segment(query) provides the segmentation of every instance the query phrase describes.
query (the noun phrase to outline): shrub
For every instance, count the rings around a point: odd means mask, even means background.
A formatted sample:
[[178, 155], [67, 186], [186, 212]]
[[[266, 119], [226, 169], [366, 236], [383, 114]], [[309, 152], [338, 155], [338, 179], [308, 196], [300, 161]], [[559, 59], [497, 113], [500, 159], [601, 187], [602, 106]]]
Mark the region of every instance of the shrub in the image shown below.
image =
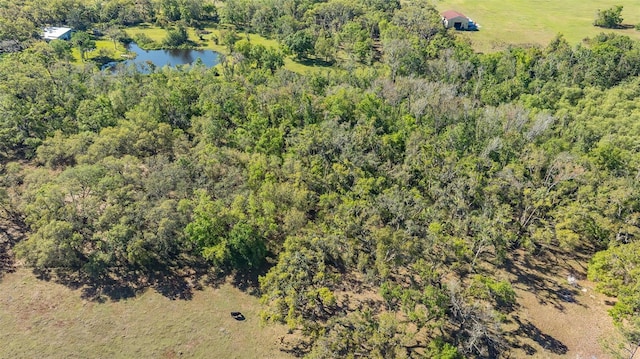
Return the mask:
[[134, 40], [136, 44], [140, 47], [144, 49], [147, 49], [156, 47], [155, 43], [150, 37], [143, 33], [138, 34], [134, 35]]
[[620, 5], [617, 5], [605, 10], [598, 10], [597, 16], [593, 26], [597, 26], [607, 28], [618, 28], [622, 24], [623, 18], [621, 17], [621, 13], [624, 7]]
[[178, 26], [176, 29], [172, 29], [167, 31], [167, 36], [163, 42], [166, 46], [171, 47], [178, 47], [188, 42], [188, 34], [186, 28], [182, 26]]

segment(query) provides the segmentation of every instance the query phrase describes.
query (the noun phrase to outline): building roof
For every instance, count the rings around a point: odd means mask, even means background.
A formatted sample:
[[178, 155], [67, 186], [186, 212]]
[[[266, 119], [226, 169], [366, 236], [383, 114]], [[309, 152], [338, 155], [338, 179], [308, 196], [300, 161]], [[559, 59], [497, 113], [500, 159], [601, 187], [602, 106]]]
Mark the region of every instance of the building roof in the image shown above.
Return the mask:
[[442, 16], [443, 18], [448, 20], [449, 19], [454, 19], [452, 18], [460, 17], [467, 18], [466, 16], [456, 11], [452, 10], [449, 10], [444, 12], [443, 11]]
[[51, 40], [57, 39], [73, 29], [65, 27], [48, 27], [44, 29], [43, 35], [44, 39]]

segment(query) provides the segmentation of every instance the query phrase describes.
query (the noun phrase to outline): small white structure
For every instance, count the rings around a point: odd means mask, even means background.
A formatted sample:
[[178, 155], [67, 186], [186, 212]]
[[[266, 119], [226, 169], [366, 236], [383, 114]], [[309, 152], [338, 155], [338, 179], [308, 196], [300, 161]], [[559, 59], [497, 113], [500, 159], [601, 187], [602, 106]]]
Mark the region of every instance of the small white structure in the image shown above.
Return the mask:
[[442, 20], [445, 28], [453, 28], [457, 30], [469, 30], [469, 18], [466, 16], [456, 11], [452, 10], [449, 10], [442, 13]]
[[72, 28], [62, 27], [45, 27], [42, 37], [47, 41], [59, 39], [60, 40], [70, 40], [72, 32]]

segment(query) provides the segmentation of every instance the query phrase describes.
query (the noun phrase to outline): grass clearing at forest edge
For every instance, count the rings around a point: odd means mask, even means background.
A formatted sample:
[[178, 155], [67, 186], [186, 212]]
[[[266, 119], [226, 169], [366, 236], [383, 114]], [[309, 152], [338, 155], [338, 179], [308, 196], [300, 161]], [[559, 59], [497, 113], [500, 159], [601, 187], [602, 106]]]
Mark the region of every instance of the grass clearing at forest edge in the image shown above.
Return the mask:
[[[85, 54], [86, 60], [90, 60], [98, 57], [102, 55], [106, 55], [111, 58], [116, 59], [120, 59], [127, 52], [123, 45], [119, 43], [114, 45], [113, 41], [103, 39], [95, 40], [96, 48], [90, 51]], [[77, 48], [73, 47], [72, 50], [72, 55], [73, 61], [77, 63], [81, 63], [82, 61], [80, 52]]]
[[[217, 287], [205, 286], [200, 290], [196, 290], [190, 300], [172, 300], [151, 289], [129, 299], [99, 302], [82, 299], [82, 290], [39, 279], [26, 267], [2, 275], [0, 283], [0, 358], [179, 358], [293, 358], [281, 350], [290, 348], [295, 339], [286, 334], [287, 330], [283, 325], [261, 324], [259, 316], [261, 306], [258, 299], [227, 283]], [[507, 269], [497, 274], [511, 281], [519, 299], [516, 311], [508, 315], [503, 328], [511, 346], [510, 353], [514, 358], [608, 357], [611, 353], [600, 346], [604, 342], [616, 347], [621, 340], [606, 312], [612, 299], [593, 291], [594, 284], [584, 279], [584, 257], [578, 260], [548, 255], [541, 259], [518, 252], [509, 262]], [[577, 288], [570, 287], [563, 277], [570, 269], [580, 278]], [[246, 319], [238, 322], [229, 314], [236, 311], [241, 312]]]
[[[176, 357], [225, 358], [290, 358], [288, 354], [279, 350], [278, 338], [286, 333], [286, 328], [278, 325], [264, 325], [260, 323], [258, 299], [228, 284], [215, 288], [205, 286], [202, 290], [196, 291], [191, 300], [171, 300], [152, 290], [148, 290], [135, 298], [99, 303], [81, 299], [81, 290], [73, 290], [61, 285], [37, 279], [28, 269], [19, 269], [14, 273], [9, 273], [3, 276], [0, 282], [0, 358], [172, 358]], [[238, 322], [229, 313], [233, 311], [240, 311], [246, 319]]]
[[622, 13], [623, 25], [635, 25], [640, 23], [640, 1], [634, 0], [566, 0], [560, 1], [540, 0], [518, 1], [490, 0], [477, 1], [467, 0], [444, 0], [435, 4], [440, 12], [451, 9], [461, 12], [472, 19], [481, 26], [480, 31], [474, 32], [460, 32], [461, 35], [469, 39], [477, 51], [490, 52], [506, 48], [510, 45], [535, 44], [545, 46], [560, 32], [568, 42], [573, 45], [577, 44], [585, 38], [590, 38], [602, 32], [613, 32], [640, 40], [640, 32], [632, 27], [621, 29], [608, 29], [592, 26], [598, 10], [604, 10], [620, 4], [624, 7]]

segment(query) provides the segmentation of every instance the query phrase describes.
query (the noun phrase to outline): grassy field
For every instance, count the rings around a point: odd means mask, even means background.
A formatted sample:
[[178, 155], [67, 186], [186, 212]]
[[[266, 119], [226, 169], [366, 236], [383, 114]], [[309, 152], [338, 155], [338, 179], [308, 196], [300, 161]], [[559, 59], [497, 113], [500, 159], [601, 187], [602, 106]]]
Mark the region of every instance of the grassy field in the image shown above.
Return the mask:
[[517, 1], [493, 0], [444, 0], [436, 3], [438, 10], [443, 11], [451, 9], [461, 12], [472, 19], [481, 26], [480, 31], [460, 33], [470, 39], [475, 49], [479, 51], [488, 52], [505, 48], [510, 44], [534, 44], [545, 45], [560, 32], [570, 43], [577, 44], [585, 38], [594, 36], [601, 32], [612, 31], [640, 39], [640, 32], [632, 28], [627, 29], [611, 30], [599, 28], [592, 25], [598, 9], [607, 9], [615, 5], [623, 5], [622, 17], [624, 25], [634, 25], [640, 23], [640, 0], [539, 0]]
[[[93, 59], [106, 54], [109, 58], [118, 59], [127, 52], [124, 46], [118, 43], [114, 46], [113, 42], [109, 40], [96, 40], [96, 47], [94, 50], [90, 51], [85, 54], [87, 60]], [[74, 47], [72, 50], [72, 56], [75, 63], [81, 63], [81, 55], [78, 49]]]
[[[196, 291], [191, 300], [171, 300], [151, 290], [131, 299], [99, 303], [83, 300], [79, 290], [72, 290], [64, 286], [36, 279], [32, 273], [25, 269], [19, 269], [16, 273], [5, 274], [0, 284], [0, 358], [189, 358], [289, 358], [288, 354], [280, 351], [278, 338], [287, 332], [283, 326], [262, 326], [259, 319], [260, 306], [256, 297], [251, 296], [228, 284], [216, 288], [206, 287], [200, 291]], [[230, 316], [230, 311], [240, 311], [247, 318], [243, 321], [237, 321]]]

